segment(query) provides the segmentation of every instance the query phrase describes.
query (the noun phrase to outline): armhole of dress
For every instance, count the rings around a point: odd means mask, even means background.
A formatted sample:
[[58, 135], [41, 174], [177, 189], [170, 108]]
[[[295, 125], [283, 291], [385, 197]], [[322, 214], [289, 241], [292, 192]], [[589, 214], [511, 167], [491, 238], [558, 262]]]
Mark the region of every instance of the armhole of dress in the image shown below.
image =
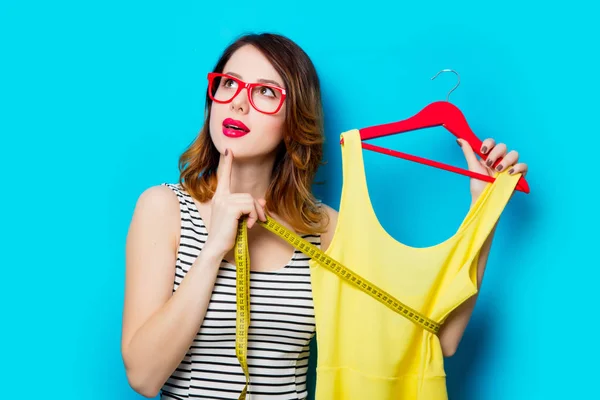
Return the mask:
[[452, 286], [456, 292], [454, 296], [450, 296], [453, 300], [451, 305], [441, 314], [443, 320], [453, 311], [461, 305], [469, 298], [479, 292], [477, 285], [480, 254], [486, 241], [505, 210], [516, 185], [518, 178], [504, 176], [500, 176], [496, 185], [491, 186], [486, 194], [487, 198], [482, 201], [481, 207], [475, 219], [471, 222], [464, 235], [459, 240], [464, 240], [467, 242], [460, 245], [468, 251], [465, 255], [464, 262], [453, 272], [454, 280], [458, 280]]
[[[177, 376], [174, 371], [169, 377], [167, 381], [161, 388], [160, 398], [171, 399], [183, 399], [189, 397], [190, 388], [192, 377], [192, 368], [191, 353], [189, 348], [182, 361], [178, 366], [177, 371]], [[183, 267], [181, 256], [181, 236], [183, 232], [183, 218], [191, 218], [191, 214], [186, 199], [187, 194], [180, 184], [164, 183], [161, 186], [166, 186], [174, 192], [179, 202], [180, 218], [179, 240], [178, 240], [175, 269], [175, 274], [173, 283], [172, 292], [174, 294], [182, 281], [178, 281], [178, 275], [183, 277], [186, 273]], [[178, 394], [179, 390], [183, 394]]]
[[497, 183], [489, 186], [489, 191], [486, 196], [473, 224], [467, 228], [469, 232], [473, 237], [474, 242], [471, 246], [470, 263], [468, 267], [475, 271], [469, 271], [470, 277], [476, 279], [478, 266], [478, 259], [484, 245], [506, 209], [516, 186], [518, 179], [504, 173], [496, 175]]
[[181, 228], [183, 219], [188, 217], [191, 218], [189, 209], [186, 202], [185, 198], [185, 194], [182, 189], [180, 185], [176, 184], [167, 183], [163, 183], [162, 186], [166, 186], [174, 192], [177, 197], [179, 203], [180, 217], [180, 236], [181, 234]]
[[183, 276], [188, 272], [184, 270], [180, 257], [181, 247], [181, 243], [183, 231], [183, 222], [185, 217], [191, 219], [190, 211], [185, 200], [185, 194], [180, 185], [179, 184], [163, 183], [162, 186], [166, 186], [174, 192], [177, 197], [179, 204], [180, 213], [179, 228], [179, 232], [177, 244], [176, 255], [175, 275], [173, 283], [173, 294], [179, 286], [180, 282], [177, 282], [177, 274]]

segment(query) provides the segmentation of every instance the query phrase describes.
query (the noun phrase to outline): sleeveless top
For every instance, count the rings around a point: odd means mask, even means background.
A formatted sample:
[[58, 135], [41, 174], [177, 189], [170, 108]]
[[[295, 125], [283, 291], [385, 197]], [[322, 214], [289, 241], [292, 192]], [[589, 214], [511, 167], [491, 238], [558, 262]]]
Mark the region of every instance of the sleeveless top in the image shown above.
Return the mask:
[[[521, 174], [497, 173], [494, 183], [490, 183], [468, 213], [455, 234], [445, 241], [430, 247], [410, 247], [396, 240], [384, 230], [378, 220], [369, 198], [359, 130], [350, 130], [341, 135], [344, 140], [342, 147], [343, 185], [337, 225], [332, 242], [326, 251], [328, 255], [396, 297], [404, 303], [437, 322], [443, 322], [450, 312], [477, 292], [477, 262], [479, 251], [510, 198]], [[317, 344], [318, 350], [316, 385], [316, 400], [353, 400], [376, 399], [446, 400], [447, 396], [443, 356], [439, 338], [345, 282], [312, 260], [310, 264], [315, 314], [318, 336]]]
[[[250, 382], [247, 400], [264, 399], [305, 399], [307, 395], [307, 375], [309, 356], [309, 343], [315, 333], [314, 315], [308, 258], [296, 249], [287, 265], [274, 272], [251, 272], [250, 283], [251, 318], [248, 343], [248, 361]], [[236, 327], [236, 267], [224, 260], [221, 264], [205, 318], [191, 346], [181, 363], [161, 389], [161, 399], [238, 399], [245, 384], [245, 376], [237, 358], [235, 349]], [[176, 290], [202, 249], [208, 235], [206, 227], [191, 196], [178, 184], [162, 183], [175, 192], [179, 200], [181, 221], [180, 242], [177, 255], [173, 293]], [[305, 239], [320, 247], [320, 237], [315, 235], [302, 235]]]

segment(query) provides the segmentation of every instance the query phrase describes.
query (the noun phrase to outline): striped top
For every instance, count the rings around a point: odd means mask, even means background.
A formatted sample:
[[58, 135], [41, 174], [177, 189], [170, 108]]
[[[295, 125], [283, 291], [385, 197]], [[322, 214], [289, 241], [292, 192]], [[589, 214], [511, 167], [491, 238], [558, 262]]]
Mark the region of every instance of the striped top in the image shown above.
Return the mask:
[[[251, 318], [248, 340], [248, 363], [250, 378], [247, 400], [270, 399], [276, 400], [303, 399], [307, 397], [307, 374], [309, 355], [309, 343], [315, 332], [315, 324], [308, 257], [296, 249], [291, 259], [282, 269], [271, 272], [250, 272], [250, 288]], [[236, 267], [224, 260], [221, 264], [205, 318], [191, 346], [181, 363], [164, 385], [161, 392], [161, 400], [194, 398], [207, 399], [238, 399], [245, 384], [245, 376], [237, 358], [235, 349], [236, 327]], [[177, 194], [180, 205], [181, 229], [173, 291], [175, 292], [182, 280], [202, 249], [207, 237], [207, 229], [191, 196], [178, 184], [163, 183]], [[319, 247], [321, 238], [316, 235], [302, 235], [305, 239]]]

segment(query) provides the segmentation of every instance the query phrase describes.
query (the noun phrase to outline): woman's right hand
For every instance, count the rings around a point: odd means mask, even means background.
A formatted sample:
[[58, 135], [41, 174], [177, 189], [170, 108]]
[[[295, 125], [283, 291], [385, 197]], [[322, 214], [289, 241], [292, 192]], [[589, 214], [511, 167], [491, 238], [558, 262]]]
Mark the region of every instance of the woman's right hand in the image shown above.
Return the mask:
[[247, 225], [250, 230], [257, 220], [266, 221], [266, 217], [264, 209], [265, 203], [265, 199], [254, 199], [249, 193], [231, 193], [230, 189], [233, 155], [230, 150], [226, 150], [221, 160], [217, 174], [217, 187], [214, 195], [211, 201], [210, 232], [204, 247], [203, 251], [209, 250], [221, 258], [234, 246], [237, 234], [239, 219], [245, 215], [248, 215]]

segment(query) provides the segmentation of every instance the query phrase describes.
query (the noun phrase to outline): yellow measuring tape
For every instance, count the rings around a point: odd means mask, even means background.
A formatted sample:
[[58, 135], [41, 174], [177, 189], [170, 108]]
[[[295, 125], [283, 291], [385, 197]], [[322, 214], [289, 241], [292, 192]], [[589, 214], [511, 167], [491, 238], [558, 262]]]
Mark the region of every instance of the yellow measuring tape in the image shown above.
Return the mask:
[[[296, 248], [353, 286], [372, 297], [397, 313], [405, 317], [426, 330], [435, 334], [439, 332], [441, 325], [409, 307], [393, 296], [330, 257], [314, 245], [302, 238], [267, 216], [267, 222], [258, 220], [257, 223], [279, 236]], [[246, 376], [246, 385], [239, 399], [245, 399], [249, 382], [249, 376], [247, 364], [247, 347], [248, 329], [250, 322], [250, 313], [249, 282], [250, 272], [246, 217], [239, 222], [235, 255], [237, 270], [237, 328], [236, 342], [237, 356]]]
[[239, 398], [241, 400], [246, 398], [249, 382], [249, 373], [247, 363], [247, 354], [248, 332], [250, 321], [250, 273], [249, 256], [247, 234], [247, 219], [243, 218], [238, 225], [238, 230], [236, 242], [235, 259], [237, 268], [236, 275], [236, 304], [237, 310], [236, 317], [236, 354], [244, 372], [246, 379], [246, 384]]

